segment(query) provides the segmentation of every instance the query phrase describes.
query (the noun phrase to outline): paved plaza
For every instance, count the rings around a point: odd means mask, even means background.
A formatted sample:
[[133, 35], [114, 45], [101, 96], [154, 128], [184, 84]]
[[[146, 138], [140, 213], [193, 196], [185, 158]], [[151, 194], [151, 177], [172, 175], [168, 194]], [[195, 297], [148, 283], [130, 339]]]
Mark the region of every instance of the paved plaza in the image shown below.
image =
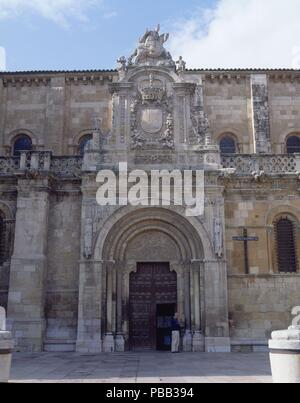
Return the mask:
[[268, 354], [191, 354], [185, 353], [173, 355], [169, 353], [123, 353], [117, 354], [87, 355], [71, 353], [14, 354], [11, 377], [11, 382], [48, 382], [67, 383], [71, 382], [82, 383], [195, 383], [272, 383]]

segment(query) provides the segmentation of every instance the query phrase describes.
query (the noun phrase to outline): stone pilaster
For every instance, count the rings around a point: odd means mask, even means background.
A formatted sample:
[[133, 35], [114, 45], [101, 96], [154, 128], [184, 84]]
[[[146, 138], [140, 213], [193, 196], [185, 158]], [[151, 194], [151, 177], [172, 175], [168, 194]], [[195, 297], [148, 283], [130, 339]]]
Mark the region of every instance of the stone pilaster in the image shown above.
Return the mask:
[[210, 229], [213, 246], [213, 256], [204, 260], [204, 268], [200, 271], [202, 280], [201, 289], [204, 293], [205, 315], [205, 347], [207, 352], [230, 352], [228, 309], [227, 269], [225, 242], [225, 221], [223, 188], [217, 185], [216, 178], [211, 175], [206, 178], [205, 218]]
[[45, 287], [47, 267], [47, 247], [48, 225], [49, 199], [50, 183], [48, 179], [20, 179], [18, 183], [18, 195], [15, 234], [14, 253], [11, 262], [10, 287], [8, 301], [8, 323], [14, 334], [17, 344], [18, 349], [26, 351], [41, 351], [43, 347], [43, 342], [45, 327], [44, 307], [45, 303]]
[[79, 294], [78, 325], [78, 330], [76, 347], [76, 351], [82, 353], [100, 353], [102, 350], [101, 331], [102, 307], [102, 263], [100, 262], [89, 260], [85, 260], [80, 263]]
[[115, 331], [114, 320], [114, 280], [114, 268], [113, 264], [108, 263], [106, 266], [106, 331], [103, 342], [103, 348], [104, 352], [114, 352], [115, 350], [114, 329]]
[[268, 96], [268, 85], [267, 76], [263, 74], [259, 75], [252, 75], [251, 78], [252, 111], [252, 116], [254, 152], [257, 153], [271, 153], [270, 132], [269, 105]]
[[226, 262], [222, 260], [205, 261], [205, 342], [206, 352], [230, 352], [229, 324], [228, 321], [228, 303], [227, 280], [227, 275]]
[[46, 123], [45, 132], [46, 137], [51, 139], [52, 145], [52, 150], [54, 154], [58, 153], [63, 149], [64, 143], [63, 145], [64, 138], [63, 134], [65, 130], [65, 92], [66, 94], [65, 85], [65, 77], [52, 77], [50, 83], [49, 91], [47, 97]]
[[95, 257], [94, 248], [95, 225], [94, 227], [96, 210], [95, 199], [94, 176], [84, 175], [82, 182], [82, 211], [81, 234], [81, 256], [79, 278], [78, 324], [76, 351], [82, 353], [100, 353], [102, 350], [102, 323], [104, 320], [102, 304], [106, 297], [103, 295], [105, 278], [105, 268], [101, 259]]

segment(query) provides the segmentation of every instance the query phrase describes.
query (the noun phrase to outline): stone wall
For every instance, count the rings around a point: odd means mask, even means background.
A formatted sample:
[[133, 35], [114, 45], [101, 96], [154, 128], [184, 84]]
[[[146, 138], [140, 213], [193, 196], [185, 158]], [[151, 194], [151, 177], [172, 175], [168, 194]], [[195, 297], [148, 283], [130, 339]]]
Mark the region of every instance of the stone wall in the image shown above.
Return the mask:
[[267, 345], [267, 341], [270, 337], [272, 331], [285, 329], [291, 324], [292, 320], [291, 311], [294, 306], [299, 306], [300, 302], [300, 297], [299, 293], [300, 285], [300, 275], [272, 275], [246, 276], [230, 275], [228, 278], [229, 313], [231, 321], [231, 340], [234, 351], [244, 351], [248, 349], [257, 351], [262, 347]]
[[113, 74], [104, 74], [95, 72], [95, 74], [80, 74], [76, 75], [59, 73], [47, 74], [40, 73], [32, 74], [15, 74], [4, 78], [0, 77], [0, 139], [1, 155], [7, 155], [11, 153], [11, 145], [18, 134], [26, 134], [31, 137], [36, 150], [50, 150], [56, 155], [75, 155], [78, 151], [78, 142], [83, 135], [91, 132], [91, 120], [95, 114], [103, 120], [103, 132], [108, 132], [110, 128], [111, 116], [111, 97], [108, 90], [108, 83], [113, 80]]
[[0, 306], [3, 306], [7, 311], [8, 293], [9, 288], [10, 266], [10, 259], [9, 259], [13, 252], [14, 234], [14, 224], [17, 199], [16, 186], [16, 180], [9, 178], [8, 179], [0, 181], [0, 207], [1, 211], [5, 218], [6, 234], [6, 247], [7, 261], [0, 265]]
[[75, 193], [61, 192], [57, 194], [53, 194], [50, 198], [48, 245], [48, 260], [47, 281], [46, 304], [45, 308], [46, 322], [45, 348], [49, 351], [52, 351], [63, 348], [64, 351], [69, 350], [74, 350], [75, 346], [77, 330], [78, 306], [78, 293], [80, 246], [81, 218], [81, 195], [74, 190]]
[[[84, 135], [91, 132], [91, 118], [95, 114], [101, 117], [103, 130], [106, 134], [110, 131], [112, 118], [112, 98], [107, 84], [118, 79], [115, 72], [100, 72], [62, 73], [31, 73], [7, 75], [0, 74], [0, 145], [2, 155], [10, 153], [10, 148], [15, 136], [21, 133], [30, 135], [37, 150], [51, 150], [57, 155], [73, 155], [77, 153], [79, 139]], [[255, 146], [254, 141], [253, 108], [255, 108], [251, 84], [253, 77], [257, 80], [266, 80], [267, 102], [266, 109], [269, 113], [271, 137], [271, 152], [284, 154], [286, 137], [291, 133], [300, 131], [300, 115], [298, 110], [300, 103], [300, 84], [296, 74], [292, 72], [280, 75], [275, 72], [234, 71], [230, 72], [199, 72], [185, 72], [185, 79], [190, 82], [203, 83], [205, 108], [208, 114], [214, 139], [218, 140], [223, 133], [230, 132], [236, 139], [241, 153], [253, 153]]]
[[298, 184], [298, 180], [280, 179], [270, 178], [258, 183], [248, 178], [227, 184], [225, 202], [226, 240], [226, 245], [228, 264], [228, 274], [245, 274], [244, 253], [244, 242], [233, 240], [233, 237], [242, 236], [244, 227], [248, 230], [248, 236], [259, 237], [258, 241], [252, 241], [248, 242], [249, 254], [249, 270], [250, 274], [265, 274], [278, 272], [276, 256], [276, 245], [274, 233], [274, 221], [280, 214], [293, 216], [297, 223], [296, 227], [298, 260], [300, 263], [300, 205], [299, 196], [297, 188]]
[[232, 133], [235, 137], [238, 145], [239, 151], [243, 153], [249, 153], [253, 149], [253, 145], [251, 129], [251, 113], [249, 113], [249, 106], [251, 102], [251, 91], [249, 77], [245, 77], [238, 79], [235, 77], [228, 79], [217, 75], [214, 79], [207, 77], [204, 83], [204, 101], [210, 121], [212, 134], [215, 141], [219, 141], [219, 137], [228, 132]]
[[299, 80], [292, 76], [279, 76], [274, 73], [269, 79], [269, 97], [270, 115], [272, 150], [276, 153], [285, 153], [286, 149], [285, 145], [287, 136], [292, 133], [300, 133], [300, 84]]

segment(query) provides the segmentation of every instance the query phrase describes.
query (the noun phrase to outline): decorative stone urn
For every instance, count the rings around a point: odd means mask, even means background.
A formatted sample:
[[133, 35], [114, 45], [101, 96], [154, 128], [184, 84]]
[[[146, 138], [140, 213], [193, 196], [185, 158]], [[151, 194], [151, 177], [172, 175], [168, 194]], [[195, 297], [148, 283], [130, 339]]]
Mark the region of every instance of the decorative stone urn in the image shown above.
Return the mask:
[[14, 345], [11, 332], [6, 332], [5, 321], [5, 309], [0, 307], [0, 383], [6, 383], [9, 381], [11, 366], [12, 352]]
[[[300, 383], [300, 326], [296, 325], [298, 321], [297, 317], [294, 321], [294, 325], [287, 330], [283, 331], [277, 331], [272, 333], [272, 339], [269, 343], [271, 364], [273, 379], [273, 383]], [[293, 314], [300, 312], [300, 307], [293, 309]]]

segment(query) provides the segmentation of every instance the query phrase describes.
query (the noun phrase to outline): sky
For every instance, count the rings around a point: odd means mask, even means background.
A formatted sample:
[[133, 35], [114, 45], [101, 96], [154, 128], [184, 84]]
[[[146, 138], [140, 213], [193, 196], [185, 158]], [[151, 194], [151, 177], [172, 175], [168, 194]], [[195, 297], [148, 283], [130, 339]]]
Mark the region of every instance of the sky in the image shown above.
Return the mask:
[[300, 68], [300, 0], [126, 0], [0, 0], [0, 70], [12, 71], [37, 70], [69, 70], [112, 69], [116, 68], [116, 59], [123, 55], [128, 57], [133, 52], [139, 38], [147, 28], [154, 28], [159, 22], [163, 32], [170, 32], [170, 39], [166, 45], [176, 60], [181, 54], [186, 61], [188, 68]]

